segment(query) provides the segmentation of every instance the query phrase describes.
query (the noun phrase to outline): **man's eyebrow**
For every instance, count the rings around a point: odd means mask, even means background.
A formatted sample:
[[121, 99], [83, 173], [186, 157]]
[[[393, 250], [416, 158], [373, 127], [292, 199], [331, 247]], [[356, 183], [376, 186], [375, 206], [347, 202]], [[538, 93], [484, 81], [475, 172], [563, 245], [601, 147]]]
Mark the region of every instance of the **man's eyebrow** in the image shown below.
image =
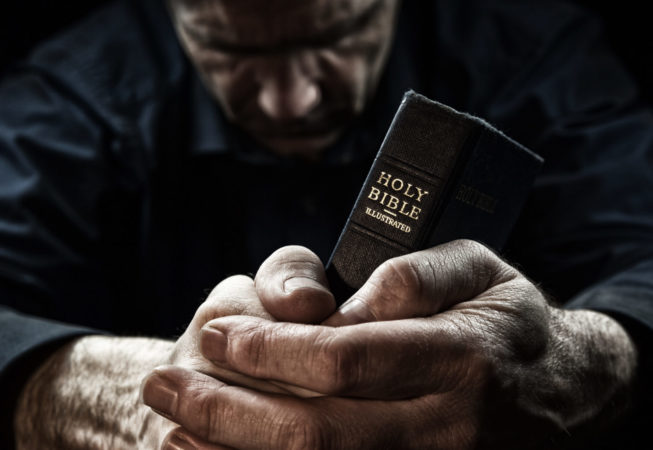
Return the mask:
[[[346, 36], [366, 27], [374, 18], [383, 6], [385, 0], [375, 0], [361, 13], [352, 18], [334, 25], [322, 32], [318, 35], [314, 36], [303, 37], [296, 41], [286, 43], [282, 43], [274, 47], [274, 52], [283, 52], [294, 48], [306, 46], [312, 46], [319, 47], [331, 44]], [[209, 46], [215, 49], [231, 53], [246, 54], [258, 54], [270, 52], [270, 48], [255, 45], [239, 44], [225, 40], [214, 33], [210, 32], [206, 34], [199, 32], [193, 27], [189, 27], [182, 23], [182, 27], [185, 33], [194, 40]]]
[[263, 49], [245, 45], [233, 43], [222, 39], [222, 38], [211, 32], [205, 33], [200, 32], [192, 26], [188, 26], [182, 22], [182, 27], [185, 34], [186, 34], [193, 40], [206, 45], [214, 49], [238, 53], [252, 53], [261, 52]]
[[312, 44], [323, 45], [334, 42], [346, 36], [364, 28], [375, 18], [377, 14], [382, 8], [386, 0], [374, 0], [363, 12], [343, 22], [337, 24], [326, 30], [319, 35], [308, 39]]

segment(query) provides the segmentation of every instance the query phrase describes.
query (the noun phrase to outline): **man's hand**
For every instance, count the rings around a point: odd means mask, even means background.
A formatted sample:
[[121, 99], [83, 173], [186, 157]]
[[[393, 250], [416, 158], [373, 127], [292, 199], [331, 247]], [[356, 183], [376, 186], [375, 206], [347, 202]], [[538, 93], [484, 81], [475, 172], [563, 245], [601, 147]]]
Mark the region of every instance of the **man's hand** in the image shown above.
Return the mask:
[[[259, 299], [252, 278], [234, 275], [217, 285], [199, 309], [185, 332], [175, 343], [158, 339], [93, 336], [79, 338], [55, 352], [28, 381], [20, 397], [15, 416], [15, 434], [18, 449], [65, 448], [109, 448], [113, 449], [158, 448], [166, 435], [175, 425], [139, 402], [141, 383], [152, 407], [161, 411], [166, 409], [169, 402], [175, 402], [175, 393], [166, 389], [165, 383], [157, 383], [157, 366], [173, 364], [186, 369], [188, 383], [199, 373], [263, 391], [308, 396], [317, 394], [301, 388], [253, 378], [212, 364], [200, 354], [200, 331], [205, 323], [216, 318], [231, 315], [249, 315], [274, 321]], [[334, 311], [335, 304], [330, 293], [321, 286], [304, 281], [298, 289], [291, 289], [303, 272], [312, 276], [314, 266], [319, 260], [313, 253], [303, 253], [300, 267], [287, 258], [294, 255], [291, 247], [275, 255], [273, 264], [287, 267], [295, 280], [287, 280], [283, 292], [274, 291], [274, 299], [289, 307], [286, 313], [301, 321], [319, 321]], [[261, 274], [260, 291], [265, 292], [265, 275]], [[275, 277], [285, 272], [277, 270]], [[276, 308], [282, 316], [285, 310]], [[174, 436], [167, 440], [174, 442]]]
[[[271, 321], [278, 320], [268, 312], [258, 295], [262, 292], [268, 300], [273, 297], [280, 305], [272, 308], [282, 317], [291, 317], [296, 321], [308, 322], [323, 319], [335, 310], [335, 302], [330, 292], [316, 282], [312, 284], [310, 279], [302, 278], [301, 284], [297, 289], [293, 289], [295, 281], [302, 277], [303, 272], [312, 276], [314, 264], [319, 264], [319, 258], [311, 252], [302, 252], [302, 259], [298, 261], [288, 260], [287, 256], [295, 256], [294, 247], [287, 247], [272, 255], [267, 263], [262, 264], [263, 271], [270, 264], [280, 269], [273, 275], [262, 272], [257, 287], [251, 278], [242, 275], [229, 277], [216, 286], [205, 301], [198, 309], [193, 319], [183, 335], [176, 342], [168, 363], [196, 371], [235, 385], [244, 386], [266, 392], [292, 394], [300, 396], [313, 396], [318, 394], [291, 385], [287, 386], [282, 383], [263, 380], [215, 365], [204, 357], [201, 352], [203, 345], [220, 345], [221, 335], [203, 327], [208, 322], [213, 319], [232, 315], [257, 317]], [[149, 378], [144, 381], [144, 396], [150, 401], [156, 401], [157, 397], [152, 390], [158, 388], [155, 382], [150, 383]], [[293, 279], [280, 280], [287, 273]], [[267, 282], [270, 277], [274, 278], [275, 283]]]
[[[198, 310], [186, 331], [175, 343], [159, 339], [92, 336], [79, 338], [58, 350], [33, 374], [20, 395], [14, 422], [16, 445], [18, 449], [67, 448], [127, 449], [140, 448], [158, 448], [174, 424], [141, 403], [139, 396], [142, 381], [155, 367], [166, 364], [176, 364], [191, 370], [198, 370], [216, 377], [223, 375], [229, 381], [268, 391], [288, 392], [276, 385], [213, 366], [201, 356], [198, 346], [198, 332], [206, 321], [231, 314], [251, 315], [272, 320], [271, 316], [266, 313], [255, 293], [253, 279], [243, 276], [227, 278], [215, 288]], [[159, 402], [173, 400], [172, 393], [162, 390], [157, 398]]]
[[382, 448], [467, 448], [481, 445], [496, 448], [551, 446], [554, 439], [617, 414], [625, 402], [634, 371], [635, 359], [633, 345], [621, 327], [605, 315], [588, 311], [564, 311], [551, 307], [533, 284], [481, 245], [467, 241], [459, 241], [389, 261], [380, 267], [352, 299], [324, 323], [340, 327], [276, 323], [265, 319], [229, 316], [208, 322], [200, 332], [204, 356], [220, 367], [263, 380], [273, 380], [328, 394], [324, 397], [304, 399], [268, 394], [226, 384], [204, 375], [179, 368], [162, 368], [158, 374], [177, 398], [165, 414], [184, 428], [175, 431], [174, 439], [246, 448]]

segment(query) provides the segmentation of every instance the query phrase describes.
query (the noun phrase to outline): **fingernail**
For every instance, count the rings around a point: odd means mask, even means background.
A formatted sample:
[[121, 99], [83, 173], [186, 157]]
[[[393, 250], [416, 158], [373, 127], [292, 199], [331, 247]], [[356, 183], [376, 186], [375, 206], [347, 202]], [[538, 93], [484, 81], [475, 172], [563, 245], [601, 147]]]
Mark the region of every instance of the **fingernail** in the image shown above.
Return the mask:
[[219, 330], [208, 326], [201, 329], [200, 347], [201, 353], [208, 359], [220, 363], [226, 363], [227, 339], [226, 335]]
[[340, 321], [339, 326], [356, 324], [376, 321], [376, 319], [367, 306], [363, 303], [359, 301], [356, 301], [344, 304], [338, 312], [340, 317]]
[[287, 279], [283, 282], [283, 293], [289, 294], [298, 289], [303, 288], [311, 288], [319, 290], [327, 290], [324, 286], [314, 279], [306, 277], [298, 276], [294, 276]]
[[184, 436], [176, 433], [169, 438], [163, 447], [163, 450], [197, 450], [197, 447], [190, 442], [186, 440]]
[[159, 413], [169, 418], [175, 416], [177, 405], [178, 395], [173, 385], [158, 374], [154, 373], [145, 380], [142, 391], [143, 402]]

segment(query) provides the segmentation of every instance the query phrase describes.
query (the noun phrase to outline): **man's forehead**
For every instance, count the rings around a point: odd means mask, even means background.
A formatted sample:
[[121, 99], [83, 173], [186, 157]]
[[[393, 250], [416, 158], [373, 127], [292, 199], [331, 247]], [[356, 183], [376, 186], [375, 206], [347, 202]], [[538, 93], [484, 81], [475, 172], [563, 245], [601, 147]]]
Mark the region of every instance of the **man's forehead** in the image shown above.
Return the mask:
[[291, 42], [303, 39], [309, 39], [315, 35], [346, 27], [379, 6], [385, 0], [171, 0], [180, 6], [177, 13], [182, 15], [182, 21], [202, 32], [228, 43], [247, 45], [266, 45]]

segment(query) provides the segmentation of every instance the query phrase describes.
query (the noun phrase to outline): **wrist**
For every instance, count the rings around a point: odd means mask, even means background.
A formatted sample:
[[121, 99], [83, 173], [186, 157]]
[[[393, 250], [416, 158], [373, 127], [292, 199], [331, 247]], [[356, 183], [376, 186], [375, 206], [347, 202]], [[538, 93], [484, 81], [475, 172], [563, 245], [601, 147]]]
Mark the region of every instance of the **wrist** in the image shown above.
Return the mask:
[[28, 380], [19, 397], [14, 417], [14, 429], [17, 448], [129, 448], [140, 447], [141, 439], [153, 438], [158, 439], [159, 429], [164, 427], [139, 400], [139, 389], [142, 378], [154, 367], [167, 362], [173, 343], [154, 339], [87, 336], [78, 339], [66, 345], [50, 356]]
[[581, 430], [588, 426], [601, 426], [593, 429], [604, 429], [612, 424], [624, 414], [629, 408], [636, 378], [637, 364], [637, 350], [632, 340], [621, 324], [609, 316], [596, 311], [582, 310], [563, 310], [551, 307], [551, 341], [549, 347], [549, 358], [547, 363], [553, 380], [558, 380], [563, 387], [562, 392], [567, 391], [571, 400], [564, 410], [568, 413], [563, 419], [569, 429], [576, 427]]

